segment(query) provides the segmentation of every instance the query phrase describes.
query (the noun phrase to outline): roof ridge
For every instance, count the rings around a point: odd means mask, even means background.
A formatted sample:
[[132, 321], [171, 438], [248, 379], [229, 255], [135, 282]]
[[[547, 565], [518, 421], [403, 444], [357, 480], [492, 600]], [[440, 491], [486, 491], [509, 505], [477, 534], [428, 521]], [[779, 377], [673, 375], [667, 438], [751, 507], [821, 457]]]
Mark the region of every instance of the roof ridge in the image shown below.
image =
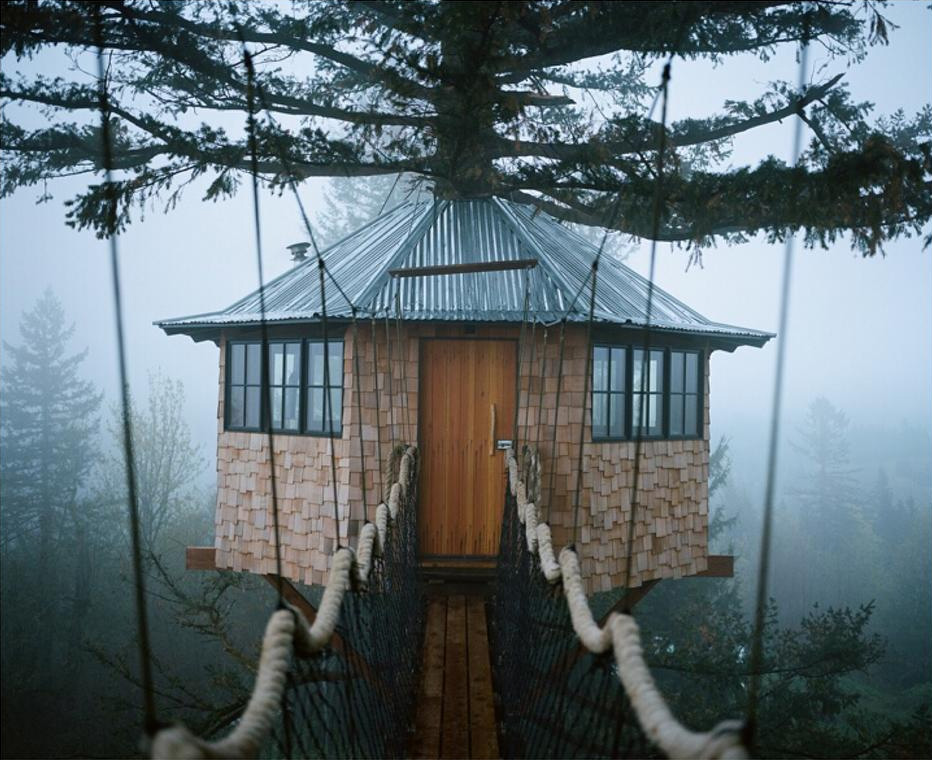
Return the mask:
[[415, 220], [419, 204], [415, 204], [412, 213], [411, 228], [394, 251], [361, 290], [358, 299], [360, 308], [365, 308], [369, 306], [377, 293], [391, 277], [390, 270], [411, 251], [414, 247], [424, 236], [429, 226], [424, 222], [429, 218], [434, 220], [447, 209], [449, 201], [440, 201], [442, 208], [437, 212], [438, 201], [434, 198], [432, 202], [426, 203], [422, 218]]
[[[546, 276], [557, 283], [564, 291], [563, 297], [566, 303], [570, 303], [576, 293], [572, 287], [553, 264], [549, 256], [526, 227], [521, 219], [516, 218], [515, 214], [505, 203], [502, 199], [495, 197], [493, 201], [505, 218], [510, 227], [516, 232], [520, 240], [524, 241], [535, 251], [538, 261], [538, 265], [542, 270], [546, 270]], [[572, 308], [575, 312], [575, 303]]]

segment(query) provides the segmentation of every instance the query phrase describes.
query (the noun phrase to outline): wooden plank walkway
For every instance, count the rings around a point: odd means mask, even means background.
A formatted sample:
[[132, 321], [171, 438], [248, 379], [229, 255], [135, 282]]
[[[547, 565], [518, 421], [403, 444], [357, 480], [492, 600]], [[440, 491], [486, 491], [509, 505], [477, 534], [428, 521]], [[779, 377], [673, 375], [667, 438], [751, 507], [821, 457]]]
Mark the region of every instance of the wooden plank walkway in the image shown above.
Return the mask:
[[414, 758], [478, 758], [487, 759], [499, 757], [484, 599], [477, 595], [456, 594], [428, 597], [425, 638], [421, 681], [416, 713], [416, 726], [410, 754]]

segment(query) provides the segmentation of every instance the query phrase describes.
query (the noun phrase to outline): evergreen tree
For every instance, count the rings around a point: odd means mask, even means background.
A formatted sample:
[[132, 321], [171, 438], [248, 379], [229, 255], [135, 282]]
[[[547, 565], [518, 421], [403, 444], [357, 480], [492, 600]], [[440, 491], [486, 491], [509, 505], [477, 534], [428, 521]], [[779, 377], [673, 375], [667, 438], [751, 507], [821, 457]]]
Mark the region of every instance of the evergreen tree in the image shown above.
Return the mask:
[[61, 304], [48, 289], [32, 309], [23, 315], [20, 325], [21, 344], [16, 346], [4, 344], [0, 417], [0, 513], [2, 520], [2, 613], [3, 725], [7, 731], [35, 730], [40, 724], [28, 717], [35, 712], [52, 717], [68, 707], [65, 682], [73, 666], [90, 606], [93, 542], [101, 527], [93, 524], [97, 514], [84, 489], [96, 458], [95, 438], [101, 395], [79, 372], [88, 352], [69, 353], [74, 326], [68, 325]]
[[337, 177], [329, 180], [324, 191], [323, 206], [316, 215], [317, 226], [315, 230], [320, 236], [318, 243], [323, 249], [357, 230], [378, 216], [383, 209], [390, 209], [403, 201], [424, 202], [431, 194], [429, 184], [411, 175], [385, 175], [366, 177]]
[[0, 448], [2, 452], [2, 530], [5, 547], [35, 554], [35, 571], [50, 586], [54, 584], [52, 561], [53, 544], [83, 520], [76, 510], [79, 495], [95, 461], [95, 440], [101, 396], [90, 382], [82, 379], [79, 372], [88, 350], [69, 355], [69, 344], [75, 325], [67, 325], [63, 308], [51, 290], [46, 290], [32, 310], [24, 314], [20, 324], [21, 345], [3, 344], [7, 355], [2, 371], [3, 394], [0, 398]]
[[[885, 641], [871, 629], [875, 611], [874, 603], [811, 608], [793, 619], [780, 612], [777, 601], [771, 599], [767, 611], [755, 757], [923, 757], [932, 747], [928, 706], [919, 705], [913, 714], [900, 718], [871, 712], [861, 706], [863, 682], [853, 678], [884, 661]], [[690, 726], [709, 726], [726, 717], [742, 718], [747, 708], [751, 629], [740, 579], [692, 578], [661, 582], [636, 609], [646, 656], [657, 683], [680, 719]], [[710, 496], [719, 495], [728, 478], [727, 441], [722, 440], [710, 457]], [[732, 529], [738, 516], [726, 518], [722, 507], [713, 512], [709, 535], [719, 537]], [[930, 651], [927, 642], [910, 639], [913, 656]], [[910, 604], [927, 595], [928, 585], [907, 598]], [[928, 625], [914, 629], [927, 636]], [[906, 560], [915, 568], [915, 557]], [[926, 563], [921, 579], [928, 575]]]
[[[850, 232], [855, 247], [872, 255], [889, 239], [920, 233], [932, 214], [930, 185], [932, 109], [871, 118], [872, 103], [853, 101], [844, 80], [846, 69], [862, 60], [874, 44], [887, 44], [889, 27], [882, 2], [567, 2], [563, 0], [436, 2], [429, 0], [251, 2], [86, 3], [69, 0], [7, 1], [0, 24], [0, 54], [26, 59], [45, 47], [80, 56], [102, 39], [107, 49], [116, 187], [92, 186], [70, 205], [70, 223], [110, 233], [110, 198], [119, 199], [118, 228], [129, 222], [132, 209], [159, 195], [172, 207], [191, 177], [208, 176], [207, 200], [234, 194], [250, 165], [244, 133], [228, 126], [231, 112], [239, 111], [244, 125], [248, 94], [241, 39], [252, 49], [262, 98], [257, 163], [263, 181], [278, 188], [291, 178], [417, 174], [430, 179], [443, 197], [502, 196], [537, 206], [564, 220], [701, 248], [719, 240], [740, 241], [761, 231], [774, 240], [801, 229], [808, 245], [822, 245]], [[7, 116], [0, 122], [5, 163], [2, 191], [80, 172], [99, 172], [102, 165], [97, 88], [78, 66], [58, 77], [2, 75], [0, 98], [43, 109], [43, 124], [30, 128]], [[656, 154], [662, 129], [651, 109], [659, 76], [654, 64], [675, 56], [674, 72], [691, 59], [726, 63], [731, 56], [752, 55], [766, 61], [781, 49], [795, 50], [806, 40], [819, 49], [822, 62], [802, 89], [787, 81], [770, 81], [749, 99], [729, 98], [713, 113], [679, 119], [666, 126], [667, 168], [660, 200], [659, 230], [654, 230]], [[813, 135], [797, 168], [769, 155], [754, 165], [732, 165], [733, 138], [793, 117], [803, 119]]]

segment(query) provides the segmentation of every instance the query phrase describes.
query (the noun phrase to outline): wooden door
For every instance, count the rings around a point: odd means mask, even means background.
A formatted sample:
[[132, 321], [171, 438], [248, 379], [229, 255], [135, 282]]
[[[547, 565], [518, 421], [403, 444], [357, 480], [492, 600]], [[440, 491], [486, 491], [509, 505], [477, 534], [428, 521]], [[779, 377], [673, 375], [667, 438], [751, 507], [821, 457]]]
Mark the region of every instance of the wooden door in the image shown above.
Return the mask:
[[504, 471], [504, 452], [496, 449], [496, 440], [512, 438], [517, 343], [509, 340], [447, 339], [429, 339], [422, 342], [420, 368], [420, 412], [419, 429], [421, 458], [418, 525], [420, 553], [426, 556], [489, 556], [497, 554], [506, 482]]

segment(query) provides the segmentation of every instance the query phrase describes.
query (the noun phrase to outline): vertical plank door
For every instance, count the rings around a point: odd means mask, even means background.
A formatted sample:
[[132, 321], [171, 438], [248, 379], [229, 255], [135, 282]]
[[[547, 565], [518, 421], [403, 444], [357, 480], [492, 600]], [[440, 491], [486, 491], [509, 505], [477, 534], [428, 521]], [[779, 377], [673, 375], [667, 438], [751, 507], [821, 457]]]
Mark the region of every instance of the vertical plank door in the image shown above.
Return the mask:
[[497, 554], [505, 486], [504, 453], [495, 448], [496, 439], [510, 439], [512, 435], [516, 362], [516, 342], [508, 340], [430, 339], [423, 342], [421, 352], [419, 422], [421, 460], [418, 523], [420, 552], [427, 556], [489, 556]]

